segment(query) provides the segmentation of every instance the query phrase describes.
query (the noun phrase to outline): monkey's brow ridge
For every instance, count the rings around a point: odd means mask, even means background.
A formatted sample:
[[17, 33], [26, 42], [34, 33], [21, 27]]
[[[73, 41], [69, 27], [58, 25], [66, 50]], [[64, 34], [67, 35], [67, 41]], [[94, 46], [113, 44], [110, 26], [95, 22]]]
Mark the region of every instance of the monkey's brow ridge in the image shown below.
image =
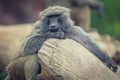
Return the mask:
[[51, 18], [52, 17], [57, 17], [61, 15], [62, 14], [51, 14], [53, 15], [50, 15], [46, 16]]

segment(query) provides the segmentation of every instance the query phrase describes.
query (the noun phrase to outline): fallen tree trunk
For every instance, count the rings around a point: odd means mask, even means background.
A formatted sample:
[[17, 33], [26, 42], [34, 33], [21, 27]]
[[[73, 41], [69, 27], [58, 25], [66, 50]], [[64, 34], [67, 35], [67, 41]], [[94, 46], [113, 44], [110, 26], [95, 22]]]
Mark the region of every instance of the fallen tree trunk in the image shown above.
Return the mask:
[[21, 24], [23, 25], [18, 25], [4, 26], [0, 25], [0, 71], [3, 71], [10, 61], [12, 60], [16, 53], [24, 38], [25, 37], [30, 33], [33, 27], [32, 28], [33, 24]]
[[40, 51], [39, 52], [39, 56], [42, 64], [42, 68], [46, 71], [48, 75], [46, 80], [120, 80], [120, 78], [108, 68], [102, 62], [86, 49], [82, 46], [76, 42], [72, 40], [68, 39], [63, 40], [53, 39], [49, 39], [51, 40], [47, 40], [43, 45]]

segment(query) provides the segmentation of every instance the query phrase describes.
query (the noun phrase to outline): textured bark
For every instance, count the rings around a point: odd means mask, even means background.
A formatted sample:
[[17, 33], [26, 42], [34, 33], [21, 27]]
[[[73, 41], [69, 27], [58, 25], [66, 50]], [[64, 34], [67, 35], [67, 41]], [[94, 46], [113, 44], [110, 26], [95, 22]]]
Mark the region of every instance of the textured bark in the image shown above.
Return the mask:
[[43, 45], [40, 51], [39, 52], [39, 56], [42, 64], [42, 68], [46, 71], [49, 76], [49, 79], [47, 80], [120, 80], [120, 78], [108, 68], [98, 59], [95, 56], [82, 46], [76, 42], [72, 40], [68, 39], [63, 40], [53, 39], [49, 39], [51, 40], [47, 40]]

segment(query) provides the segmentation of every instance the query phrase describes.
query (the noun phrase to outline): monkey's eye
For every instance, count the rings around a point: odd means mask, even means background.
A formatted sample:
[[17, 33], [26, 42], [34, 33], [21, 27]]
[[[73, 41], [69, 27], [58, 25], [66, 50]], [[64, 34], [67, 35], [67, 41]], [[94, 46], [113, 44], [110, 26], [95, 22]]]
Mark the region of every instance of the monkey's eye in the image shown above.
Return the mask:
[[58, 22], [61, 23], [62, 23], [62, 19], [60, 18], [58, 18]]

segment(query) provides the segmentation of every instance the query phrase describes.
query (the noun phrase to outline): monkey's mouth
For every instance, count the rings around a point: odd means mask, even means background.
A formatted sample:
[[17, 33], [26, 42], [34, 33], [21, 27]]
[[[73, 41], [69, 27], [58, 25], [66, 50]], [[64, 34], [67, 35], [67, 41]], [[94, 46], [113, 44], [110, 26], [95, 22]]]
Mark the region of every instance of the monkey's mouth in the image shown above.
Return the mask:
[[56, 29], [51, 29], [48, 31], [52, 32], [56, 32], [60, 29], [58, 28], [54, 28]]

